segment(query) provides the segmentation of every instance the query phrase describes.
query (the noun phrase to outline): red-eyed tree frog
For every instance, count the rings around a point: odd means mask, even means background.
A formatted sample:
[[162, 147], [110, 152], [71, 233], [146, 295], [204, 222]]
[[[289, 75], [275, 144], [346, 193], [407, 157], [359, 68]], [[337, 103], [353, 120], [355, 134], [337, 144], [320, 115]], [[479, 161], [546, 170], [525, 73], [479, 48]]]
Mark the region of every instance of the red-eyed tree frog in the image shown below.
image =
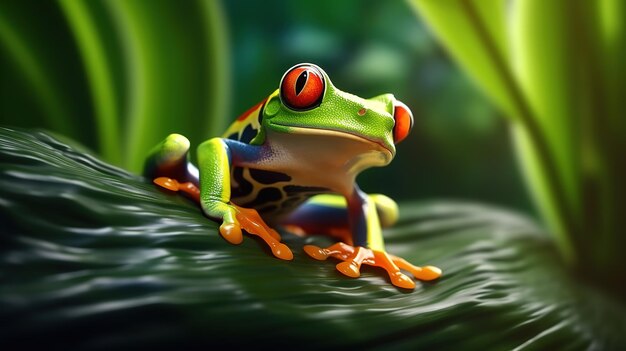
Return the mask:
[[360, 190], [355, 181], [356, 176], [366, 168], [388, 165], [396, 153], [395, 145], [408, 136], [413, 124], [413, 116], [408, 107], [389, 94], [364, 99], [337, 89], [323, 70], [314, 64], [304, 63], [290, 68], [284, 75], [277, 90], [239, 117], [222, 136], [203, 142], [197, 149], [197, 167], [188, 160], [189, 141], [182, 135], [172, 134], [154, 148], [146, 162], [144, 174], [160, 186], [175, 191], [182, 191], [197, 200], [206, 216], [222, 222], [219, 232], [230, 244], [242, 243], [242, 230], [262, 238], [269, 246], [276, 257], [285, 260], [294, 259], [291, 250], [284, 244], [274, 226], [280, 226], [300, 234], [330, 234], [339, 241], [326, 249], [307, 244], [303, 250], [317, 261], [332, 257], [342, 260], [335, 268], [349, 277], [359, 277], [361, 264], [367, 264], [384, 268], [395, 286], [408, 289], [415, 288], [415, 282], [400, 270], [408, 271], [419, 280], [432, 280], [441, 276], [441, 270], [432, 266], [417, 267], [399, 257], [386, 253], [381, 228], [391, 226], [398, 219], [398, 207], [394, 201], [383, 195], [369, 195]]

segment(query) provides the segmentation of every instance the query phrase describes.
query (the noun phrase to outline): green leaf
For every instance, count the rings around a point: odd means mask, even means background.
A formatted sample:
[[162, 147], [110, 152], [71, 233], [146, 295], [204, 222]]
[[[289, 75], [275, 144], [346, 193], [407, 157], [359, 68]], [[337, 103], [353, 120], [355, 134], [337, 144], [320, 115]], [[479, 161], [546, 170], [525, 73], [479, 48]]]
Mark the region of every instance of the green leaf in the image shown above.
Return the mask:
[[625, 50], [620, 29], [623, 25], [624, 7], [612, 1], [557, 0], [553, 1], [525, 0], [505, 2], [461, 0], [430, 1], [414, 0], [413, 4], [463, 68], [513, 120], [512, 126], [521, 164], [537, 204], [556, 239], [563, 257], [572, 264], [594, 273], [605, 285], [612, 285], [616, 274], [624, 281], [622, 255], [626, 242], [618, 232], [626, 222], [621, 214], [626, 210], [626, 201], [620, 183], [625, 175], [622, 151], [626, 137], [626, 125], [623, 121], [624, 102], [620, 95], [625, 80], [622, 60]]
[[513, 76], [509, 62], [509, 53], [507, 45], [506, 8], [506, 0], [442, 0], [438, 1], [422, 0], [413, 0], [409, 2], [429, 26], [451, 55], [463, 69], [490, 98], [511, 118], [519, 118], [520, 108], [516, 99], [515, 84], [512, 80]]
[[78, 43], [87, 72], [95, 108], [95, 113], [101, 154], [112, 163], [120, 165], [122, 156], [121, 152], [122, 146], [118, 137], [120, 132], [118, 121], [121, 111], [116, 100], [115, 88], [112, 81], [113, 77], [105, 48], [103, 44], [104, 40], [93, 18], [87, 2], [70, 0], [61, 0], [59, 3], [66, 16]]
[[[228, 79], [227, 53], [224, 24], [219, 3], [203, 4], [197, 1], [180, 4], [167, 1], [120, 1], [122, 2], [106, 2], [117, 26], [117, 30], [122, 36], [128, 77], [126, 79], [130, 96], [127, 121], [122, 134], [127, 150], [124, 164], [133, 171], [139, 171], [146, 153], [155, 145], [169, 134], [174, 132], [184, 134], [196, 145], [211, 136], [219, 135], [222, 131], [213, 128], [221, 128], [227, 119]], [[164, 30], [163, 26], [170, 28], [185, 28], [185, 30]], [[205, 118], [189, 118], [199, 113]], [[197, 42], [206, 44], [198, 47]], [[193, 33], [191, 39], [187, 33]]]
[[[571, 211], [566, 192], [567, 188], [563, 187], [561, 179], [563, 168], [559, 169], [565, 161], [554, 160], [561, 155], [554, 152], [554, 141], [546, 138], [552, 136], [546, 134], [534, 113], [533, 106], [529, 104], [525, 92], [520, 84], [514, 67], [519, 66], [516, 55], [510, 55], [510, 48], [504, 43], [510, 28], [506, 24], [507, 10], [505, 1], [449, 0], [437, 1], [415, 0], [411, 2], [462, 68], [515, 123], [513, 127], [518, 139], [519, 153], [533, 153], [521, 155], [525, 169], [525, 173], [544, 217], [557, 237], [561, 254], [572, 263], [576, 258], [571, 236], [577, 236], [568, 232], [574, 228], [574, 215]], [[517, 26], [518, 32], [522, 30], [524, 26]]]
[[151, 347], [162, 348], [231, 348], [372, 349], [623, 349], [626, 345], [626, 307], [587, 286], [583, 277], [564, 269], [550, 240], [527, 217], [504, 209], [473, 203], [441, 201], [402, 204], [400, 223], [385, 233], [388, 251], [416, 263], [442, 266], [445, 275], [434, 283], [418, 283], [414, 292], [395, 289], [381, 271], [366, 268], [359, 280], [337, 274], [333, 262], [319, 262], [306, 257], [301, 248], [306, 243], [329, 244], [327, 237], [299, 237], [283, 232], [285, 243], [293, 249], [296, 258], [291, 263], [275, 259], [262, 243], [247, 235], [241, 246], [230, 245], [218, 235], [216, 223], [204, 217], [194, 204], [175, 194], [161, 192], [147, 180], [107, 164], [44, 133], [1, 129], [0, 134], [0, 222], [4, 224], [0, 237], [0, 319], [9, 321], [0, 330], [2, 345], [37, 346], [74, 349]]
[[[230, 78], [227, 24], [219, 1], [188, 1], [181, 4], [163, 0], [149, 1], [134, 0], [124, 1], [61, 1], [41, 4], [34, 1], [4, 1], [0, 6], [0, 48], [8, 53], [6, 62], [18, 68], [6, 85], [19, 85], [27, 81], [34, 94], [14, 92], [4, 94], [7, 100], [16, 100], [15, 96], [42, 106], [40, 117], [25, 113], [19, 103], [11, 103], [6, 123], [46, 127], [82, 141], [104, 156], [108, 161], [134, 171], [141, 169], [145, 154], [157, 143], [171, 133], [177, 132], [185, 135], [196, 145], [210, 137], [221, 134], [229, 118]], [[21, 115], [27, 115], [33, 122], [24, 124]]]
[[579, 53], [568, 29], [570, 12], [565, 9], [572, 4], [568, 1], [516, 1], [512, 9], [513, 25], [512, 45], [516, 74], [520, 83], [535, 114], [536, 118], [554, 156], [559, 173], [559, 177], [565, 190], [568, 202], [580, 216], [581, 196], [578, 185], [581, 179], [579, 154], [581, 135], [581, 109], [587, 108], [582, 106], [588, 103], [580, 100], [584, 96], [578, 96], [576, 86], [581, 83], [574, 58]]
[[[70, 135], [74, 135], [76, 130], [70, 118], [68, 110], [59, 95], [55, 89], [56, 84], [48, 73], [45, 63], [38, 60], [39, 52], [32, 47], [32, 43], [21, 36], [20, 33], [21, 26], [15, 23], [9, 18], [7, 8], [2, 7], [0, 13], [0, 43], [6, 51], [8, 56], [15, 67], [22, 73], [24, 78], [29, 84], [34, 96], [37, 97], [33, 100], [41, 105], [41, 109], [46, 111], [41, 114], [46, 125], [62, 133], [66, 133]], [[14, 5], [7, 2], [4, 6]], [[8, 116], [3, 116], [3, 118], [11, 118]]]
[[626, 31], [624, 17], [626, 13], [626, 2], [619, 0], [600, 0], [596, 2], [598, 9], [600, 19], [601, 43], [605, 67], [604, 78], [607, 85], [606, 91], [608, 95], [612, 129], [621, 132], [623, 137], [619, 138], [618, 144], [618, 148], [623, 150], [626, 145], [626, 121], [623, 117], [623, 113], [626, 109], [626, 102], [623, 98], [623, 92], [626, 91], [626, 59]]
[[[511, 11], [513, 33], [512, 44], [516, 75], [523, 89], [554, 162], [558, 182], [548, 185], [545, 167], [540, 166], [539, 151], [529, 144], [535, 141], [527, 138], [528, 146], [520, 148], [520, 154], [526, 167], [536, 169], [531, 179], [536, 197], [543, 198], [542, 207], [562, 240], [568, 235], [575, 248], [578, 264], [592, 271], [610, 285], [616, 274], [623, 283], [626, 279], [622, 273], [623, 253], [626, 243], [619, 228], [626, 223], [622, 218], [626, 205], [620, 179], [626, 174], [622, 169], [623, 157], [620, 145], [626, 136], [625, 124], [616, 120], [622, 120], [624, 104], [618, 96], [621, 90], [614, 77], [619, 77], [624, 72], [614, 60], [621, 50], [614, 40], [621, 36], [614, 33], [617, 19], [623, 17], [624, 11], [610, 1], [595, 2], [575, 0], [543, 1], [514, 1]], [[566, 206], [565, 215], [557, 211], [559, 201], [556, 196], [555, 188], [561, 188]], [[609, 15], [609, 8], [618, 12]]]

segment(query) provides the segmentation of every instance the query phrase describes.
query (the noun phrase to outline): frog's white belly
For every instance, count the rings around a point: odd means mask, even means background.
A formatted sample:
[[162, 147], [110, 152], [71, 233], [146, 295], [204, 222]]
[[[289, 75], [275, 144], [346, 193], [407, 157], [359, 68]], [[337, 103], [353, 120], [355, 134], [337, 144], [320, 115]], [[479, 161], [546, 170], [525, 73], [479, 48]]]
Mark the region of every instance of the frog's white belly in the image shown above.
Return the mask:
[[268, 151], [266, 156], [256, 161], [255, 168], [272, 170], [288, 174], [292, 179], [291, 183], [304, 186], [324, 187], [341, 194], [349, 194], [352, 190], [355, 178], [363, 170], [370, 167], [384, 166], [390, 162], [392, 157], [391, 153], [380, 145], [368, 140], [342, 132], [312, 129], [298, 128], [297, 133], [291, 134], [268, 131], [265, 147]]
[[249, 164], [243, 163], [234, 168], [231, 178], [233, 201], [241, 206], [257, 208], [261, 213], [266, 212], [277, 218], [289, 212], [311, 196], [322, 193], [337, 193], [347, 196], [353, 191], [355, 178], [359, 172], [369, 167], [387, 165], [391, 159], [391, 152], [376, 143], [354, 136], [336, 132], [320, 134], [287, 134], [270, 132], [263, 147], [262, 157]]

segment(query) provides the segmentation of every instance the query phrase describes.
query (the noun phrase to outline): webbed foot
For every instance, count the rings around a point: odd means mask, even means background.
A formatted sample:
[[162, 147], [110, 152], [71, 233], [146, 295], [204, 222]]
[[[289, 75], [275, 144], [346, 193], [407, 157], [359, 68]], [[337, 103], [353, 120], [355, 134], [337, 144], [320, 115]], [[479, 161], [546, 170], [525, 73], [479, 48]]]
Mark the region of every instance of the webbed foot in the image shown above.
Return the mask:
[[[293, 260], [293, 253], [286, 245], [281, 243], [281, 237], [277, 231], [268, 226], [260, 216], [256, 210], [240, 207], [231, 203], [227, 204], [221, 202], [219, 206], [223, 215], [223, 222], [220, 227], [220, 233], [224, 239], [233, 244], [240, 244], [243, 240], [242, 229], [250, 234], [259, 236], [270, 248], [275, 257], [285, 260]], [[164, 177], [154, 178], [154, 183], [162, 187], [171, 191], [179, 191], [188, 195], [197, 202], [200, 202], [200, 190], [196, 185], [190, 182], [181, 183], [174, 179]]]
[[171, 191], [178, 192], [182, 192], [186, 194], [190, 197], [197, 202], [199, 202], [200, 196], [200, 191], [198, 187], [194, 184], [190, 182], [181, 183], [174, 179], [165, 177], [158, 177], [153, 180], [153, 182], [161, 187]]
[[[243, 229], [250, 234], [259, 236], [270, 248], [275, 257], [285, 260], [293, 260], [293, 254], [289, 248], [284, 244], [281, 243], [281, 236], [277, 231], [268, 226], [258, 213], [256, 210], [237, 206], [233, 204], [229, 204], [235, 211], [236, 222], [232, 223], [228, 223], [224, 222], [220, 228], [220, 232], [224, 237], [223, 227], [228, 226], [235, 226], [239, 225], [239, 234], [242, 228]], [[230, 228], [226, 230], [231, 230]]]
[[322, 248], [312, 245], [307, 245], [303, 248], [307, 254], [313, 258], [319, 260], [324, 260], [330, 257], [338, 258], [343, 261], [336, 265], [337, 270], [347, 276], [355, 278], [360, 276], [360, 266], [364, 264], [380, 267], [386, 270], [393, 285], [407, 289], [413, 289], [416, 283], [399, 269], [403, 269], [411, 272], [416, 279], [428, 281], [435, 279], [441, 276], [442, 272], [439, 268], [432, 266], [419, 267], [411, 264], [405, 260], [396, 256], [390, 255], [383, 251], [372, 250], [364, 247], [355, 247], [342, 243], [336, 243], [327, 248]]

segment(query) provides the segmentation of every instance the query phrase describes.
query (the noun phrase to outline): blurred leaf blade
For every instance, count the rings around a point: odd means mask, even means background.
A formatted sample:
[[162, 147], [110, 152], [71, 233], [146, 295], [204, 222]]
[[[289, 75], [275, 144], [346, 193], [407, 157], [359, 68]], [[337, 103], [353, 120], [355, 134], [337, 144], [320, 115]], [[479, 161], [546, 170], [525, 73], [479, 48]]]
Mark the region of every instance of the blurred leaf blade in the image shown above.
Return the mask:
[[[616, 96], [623, 94], [623, 62], [614, 59], [624, 55], [624, 42], [616, 43], [624, 34], [617, 34], [626, 19], [625, 7], [610, 0], [595, 2], [581, 0], [548, 2], [532, 0], [507, 2], [508, 26], [495, 25], [488, 20], [495, 15], [479, 6], [477, 1], [465, 0], [434, 2], [415, 0], [414, 4], [468, 74], [479, 81], [496, 104], [503, 106], [505, 112], [515, 114], [513, 128], [520, 160], [538, 206], [557, 239], [563, 255], [567, 261], [594, 276], [598, 282], [611, 290], [625, 292], [626, 278], [621, 269], [626, 240], [618, 231], [626, 222], [622, 215], [626, 208], [625, 193], [621, 180], [625, 175], [621, 147], [626, 139], [626, 124], [615, 115], [623, 115], [624, 101]], [[500, 28], [510, 34], [511, 48], [498, 44], [493, 28]], [[500, 89], [514, 108], [508, 110], [501, 97], [489, 92]], [[484, 67], [480, 66], [478, 55], [470, 50], [483, 51]], [[491, 69], [493, 75], [484, 74]], [[506, 12], [500, 7], [499, 14]], [[503, 84], [492, 84], [500, 80]]]
[[229, 61], [230, 57], [229, 53], [230, 49], [228, 42], [229, 38], [225, 21], [226, 17], [220, 1], [200, 1], [199, 6], [201, 7], [202, 21], [204, 27], [205, 45], [206, 56], [208, 60], [207, 64], [207, 72], [205, 81], [208, 86], [205, 93], [206, 109], [205, 124], [201, 130], [208, 136], [220, 135], [225, 130], [230, 120], [229, 115], [229, 102], [231, 98], [231, 80], [229, 75], [230, 67]]
[[[612, 228], [607, 228], [608, 233], [617, 233], [609, 238], [599, 250], [603, 249], [607, 252], [626, 247], [626, 238], [620, 234], [620, 228], [626, 227], [626, 218], [622, 215], [626, 209], [626, 190], [619, 186], [615, 188], [614, 184], [621, 184], [620, 180], [626, 178], [626, 169], [623, 165], [623, 152], [626, 148], [626, 120], [623, 115], [626, 110], [626, 101], [623, 96], [626, 89], [626, 43], [626, 3], [622, 1], [608, 0], [603, 0], [596, 3], [599, 20], [599, 43], [604, 67], [603, 76], [605, 87], [604, 91], [606, 100], [606, 129], [611, 131], [602, 136], [607, 149], [607, 158], [604, 167], [607, 174], [605, 192], [610, 201], [612, 210], [611, 217], [605, 220], [612, 224]], [[614, 255], [613, 259], [619, 259], [620, 255]], [[603, 254], [599, 252], [595, 255]]]
[[90, 85], [95, 108], [95, 117], [99, 139], [100, 151], [104, 157], [114, 164], [121, 165], [122, 154], [121, 150], [123, 146], [120, 142], [119, 134], [120, 130], [118, 123], [120, 111], [114, 90], [113, 77], [102, 42], [103, 41], [93, 20], [89, 8], [89, 3], [81, 1], [61, 0], [60, 4], [71, 26], [82, 55]]
[[545, 170], [534, 140], [526, 128], [521, 125], [514, 125], [512, 128], [512, 135], [516, 153], [525, 179], [530, 186], [534, 201], [541, 213], [543, 219], [552, 230], [553, 235], [566, 259], [573, 260], [574, 250], [574, 244], [568, 236], [569, 227], [562, 219], [558, 208], [554, 203], [554, 192], [551, 188], [552, 184], [548, 181]]
[[442, 41], [449, 52], [464, 70], [505, 112], [508, 117], [517, 118], [521, 112], [513, 96], [515, 88], [507, 77], [511, 77], [507, 59], [508, 53], [506, 41], [505, 10], [506, 1], [498, 0], [477, 1], [473, 0], [452, 0], [434, 1], [412, 0], [410, 3], [434, 31], [435, 35]]
[[[540, 201], [539, 207], [545, 209], [544, 217], [555, 231], [561, 251], [565, 258], [571, 262], [575, 259], [571, 238], [559, 228], [573, 228], [572, 215], [559, 176], [559, 165], [555, 164], [553, 151], [538, 121], [514, 70], [516, 58], [507, 53], [507, 45], [501, 42], [505, 37], [499, 30], [507, 32], [509, 27], [505, 27], [506, 3], [502, 1], [485, 2], [470, 0], [456, 0], [436, 1], [412, 0], [413, 4], [463, 69], [471, 76], [514, 122], [520, 124], [515, 128], [523, 128], [525, 136], [532, 144], [522, 150], [532, 150], [535, 154], [532, 158], [537, 165], [525, 174], [541, 177], [540, 183], [534, 178], [528, 178], [548, 193], [535, 196], [536, 201]], [[526, 156], [525, 160], [532, 159]]]
[[[516, 133], [519, 153], [526, 170], [533, 194], [562, 247], [569, 247], [568, 251], [574, 251], [572, 240], [576, 240], [575, 224], [563, 220], [566, 211], [571, 219], [581, 200], [578, 185], [581, 180], [577, 161], [579, 134], [578, 123], [570, 121], [577, 118], [576, 107], [572, 103], [574, 78], [574, 68], [565, 57], [572, 55], [567, 36], [567, 14], [563, 12], [563, 2], [517, 1], [513, 3], [511, 31], [513, 63], [517, 80], [534, 114], [533, 119], [537, 124], [550, 152], [558, 181], [551, 184], [547, 181], [547, 170], [540, 158], [535, 139], [523, 130]], [[560, 212], [555, 197], [556, 187], [564, 195], [563, 203], [569, 203], [569, 209]], [[573, 259], [573, 254], [567, 254]]]
[[[566, 1], [555, 1], [547, 2], [530, 0], [515, 2], [513, 26], [513, 47], [517, 77], [537, 115], [537, 119], [554, 153], [569, 202], [579, 209], [581, 198], [577, 186], [580, 182], [580, 174], [576, 157], [579, 149], [578, 142], [581, 136], [578, 128], [580, 115], [576, 111], [582, 107], [572, 104], [576, 101], [574, 88], [578, 82], [576, 68], [572, 59], [577, 53], [573, 51], [573, 44], [568, 36], [568, 18], [570, 14], [564, 11]], [[586, 103], [578, 101], [579, 105]]]
[[68, 135], [75, 135], [76, 131], [70, 117], [68, 109], [63, 105], [62, 100], [54, 90], [55, 84], [46, 73], [46, 69], [37, 58], [36, 54], [22, 38], [20, 38], [19, 27], [12, 24], [10, 20], [0, 10], [0, 42], [6, 49], [15, 65], [23, 72], [24, 77], [28, 80], [33, 91], [37, 97], [37, 101], [41, 104], [41, 108], [45, 111], [42, 115], [50, 127]]
[[[623, 118], [623, 111], [626, 110], [626, 103], [623, 98], [623, 93], [626, 89], [626, 57], [626, 24], [624, 20], [624, 14], [626, 14], [626, 2], [618, 0], [603, 0], [596, 2], [599, 9], [601, 32], [602, 39], [601, 40], [603, 56], [605, 60], [605, 80], [607, 84], [606, 92], [609, 98], [609, 104], [611, 120], [611, 129], [619, 131], [622, 135], [626, 133], [626, 119]], [[623, 150], [626, 145], [626, 137], [616, 138], [616, 149]]]
[[151, 66], [152, 62], [149, 51], [151, 38], [145, 31], [144, 17], [140, 14], [143, 12], [137, 9], [137, 1], [125, 1], [121, 2], [111, 2], [107, 3], [109, 7], [120, 32], [124, 34], [124, 52], [128, 75], [126, 79], [128, 93], [131, 97], [129, 101], [128, 114], [124, 120], [128, 121], [121, 127], [125, 129], [122, 134], [126, 152], [123, 162], [126, 167], [137, 171], [141, 151], [147, 148], [151, 141], [145, 140], [159, 133], [157, 118], [151, 122], [150, 117], [155, 116], [155, 111], [151, 110], [151, 106], [156, 108], [155, 104], [150, 104], [150, 96], [155, 94], [151, 91], [157, 83], [150, 81], [152, 75], [156, 74]]
[[[214, 128], [221, 126], [227, 118], [224, 114], [227, 110], [229, 94], [228, 83], [228, 55], [224, 39], [217, 39], [226, 32], [223, 20], [216, 20], [220, 15], [219, 3], [203, 4], [192, 2], [177, 5], [167, 1], [156, 1], [149, 4], [141, 1], [129, 1], [108, 3], [121, 33], [125, 33], [124, 42], [128, 72], [128, 89], [131, 97], [125, 133], [127, 149], [125, 164], [129, 169], [140, 171], [145, 155], [159, 141], [169, 134], [176, 132], [186, 135], [195, 146], [210, 136], [220, 134]], [[186, 26], [194, 30], [182, 31], [170, 30], [170, 26], [163, 28], [163, 23], [170, 23], [172, 27]], [[187, 118], [199, 110], [203, 112], [204, 118]], [[197, 46], [197, 42], [208, 43], [207, 47]], [[210, 80], [205, 81], [203, 72], [210, 76]]]
[[[617, 160], [614, 154], [617, 149], [613, 140], [620, 135], [617, 128], [611, 126], [610, 87], [606, 85], [607, 70], [611, 69], [603, 58], [602, 39], [602, 17], [596, 3], [584, 1], [517, 1], [513, 6], [513, 51], [516, 58], [516, 74], [534, 111], [542, 131], [549, 144], [558, 172], [559, 186], [563, 188], [571, 220], [564, 230], [572, 239], [577, 249], [578, 260], [600, 272], [614, 271], [619, 265], [619, 253], [626, 245], [616, 236], [620, 205], [615, 194], [615, 181], [619, 176], [615, 166]], [[546, 191], [535, 185], [535, 193]], [[523, 159], [530, 159], [522, 150]]]

